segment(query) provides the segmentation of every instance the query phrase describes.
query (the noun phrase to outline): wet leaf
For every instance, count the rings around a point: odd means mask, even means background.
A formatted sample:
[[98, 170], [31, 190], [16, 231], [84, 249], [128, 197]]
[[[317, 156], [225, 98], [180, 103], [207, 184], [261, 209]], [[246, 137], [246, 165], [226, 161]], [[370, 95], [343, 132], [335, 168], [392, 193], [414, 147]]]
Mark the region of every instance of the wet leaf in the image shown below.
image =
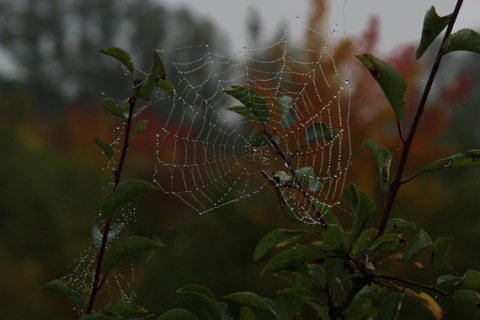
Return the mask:
[[162, 89], [168, 93], [172, 96], [174, 96], [176, 95], [176, 91], [174, 87], [170, 81], [160, 79], [155, 82], [155, 87], [161, 89]]
[[382, 196], [385, 198], [387, 193], [389, 178], [390, 180], [390, 169], [392, 158], [392, 154], [389, 150], [382, 146], [375, 140], [368, 140], [363, 143], [363, 145], [370, 149], [374, 156], [376, 160], [379, 171], [380, 183], [380, 188]]
[[249, 307], [249, 308], [258, 309], [271, 312], [271, 313], [275, 314], [274, 309], [272, 309], [273, 303], [270, 299], [262, 297], [254, 293], [250, 292], [235, 292], [224, 297], [227, 299]]
[[79, 310], [83, 310], [84, 306], [84, 302], [82, 296], [82, 292], [79, 288], [72, 284], [62, 280], [52, 280], [45, 285], [44, 288], [57, 292], [63, 295], [69, 299], [72, 303], [75, 309]]
[[158, 249], [165, 246], [157, 239], [152, 239], [144, 237], [131, 236], [124, 239], [126, 240], [116, 242], [112, 247], [107, 250], [104, 259], [102, 266], [102, 273], [106, 274], [122, 262], [127, 260], [138, 254]]
[[296, 121], [296, 114], [294, 109], [292, 106], [293, 102], [293, 98], [289, 96], [282, 96], [278, 98], [279, 105], [282, 113], [281, 128], [285, 129], [291, 127]]
[[407, 264], [411, 263], [412, 261], [416, 259], [417, 254], [422, 251], [431, 246], [433, 242], [427, 233], [422, 229], [410, 240], [410, 241], [405, 248], [403, 255], [403, 262]]
[[169, 310], [161, 315], [157, 320], [199, 320], [197, 317], [187, 310], [179, 308], [175, 308], [177, 309], [173, 309]]
[[103, 111], [108, 115], [113, 115], [119, 117], [125, 121], [128, 117], [128, 103], [126, 107], [125, 106], [125, 105], [120, 104], [120, 105], [112, 98], [105, 98], [102, 103]]
[[439, 266], [443, 263], [447, 253], [451, 246], [453, 239], [451, 238], [439, 237], [435, 242], [432, 247], [431, 265], [434, 270], [438, 269]]
[[279, 244], [287, 240], [292, 239], [297, 239], [302, 236], [306, 232], [303, 230], [291, 230], [279, 228], [270, 232], [264, 237], [260, 241], [257, 245], [253, 257], [254, 261], [258, 260]]
[[396, 292], [387, 296], [382, 302], [377, 315], [376, 320], [393, 320], [397, 319], [397, 318], [402, 306], [403, 294]]
[[369, 54], [364, 54], [362, 55], [356, 56], [370, 72], [381, 88], [393, 109], [396, 117], [399, 122], [402, 119], [405, 111], [405, 97], [407, 85], [405, 81], [397, 70], [392, 66], [386, 62], [375, 57]]
[[450, 19], [450, 15], [441, 17], [439, 17], [433, 5], [426, 13], [424, 18], [421, 39], [419, 46], [416, 52], [416, 60], [420, 59], [424, 53], [437, 37], [444, 29], [448, 24]]
[[464, 152], [466, 153], [458, 153], [454, 155], [441, 159], [435, 161], [429, 164], [422, 169], [422, 172], [428, 172], [442, 169], [447, 168], [459, 167], [463, 167], [480, 166], [480, 149], [475, 149]]
[[[100, 250], [103, 237], [102, 225], [100, 220], [97, 216], [94, 220], [91, 232], [93, 246], [97, 252]], [[112, 240], [120, 234], [120, 233], [124, 228], [124, 224], [120, 223], [110, 227], [110, 229], [108, 233], [107, 241], [107, 245], [111, 243]]]
[[405, 294], [413, 298], [417, 301], [421, 303], [432, 315], [436, 320], [441, 320], [443, 317], [444, 312], [440, 306], [431, 296], [426, 293], [422, 292], [418, 293], [408, 288], [404, 290]]
[[362, 231], [362, 232], [357, 239], [353, 242], [352, 249], [352, 255], [355, 257], [359, 254], [367, 250], [375, 240], [377, 235], [377, 230], [374, 228], [371, 228], [367, 229]]
[[109, 144], [103, 141], [100, 137], [96, 137], [95, 139], [95, 143], [100, 147], [108, 159], [110, 159], [113, 157], [114, 153], [114, 148], [112, 144]]
[[200, 285], [192, 284], [181, 288], [176, 291], [186, 295], [198, 303], [210, 316], [214, 320], [222, 320], [221, 311], [219, 306], [216, 301], [215, 297], [211, 291], [207, 288]]
[[127, 180], [120, 183], [112, 193], [107, 196], [102, 204], [101, 213], [104, 218], [108, 218], [119, 208], [123, 205], [136, 198], [150, 191], [159, 190], [154, 186], [146, 181], [134, 179], [132, 180]]
[[480, 53], [480, 34], [475, 31], [471, 29], [462, 29], [452, 34], [448, 37], [443, 45], [443, 52], [447, 53], [455, 51], [467, 51], [476, 53]]
[[165, 68], [163, 62], [160, 57], [158, 52], [154, 50], [153, 53], [153, 63], [151, 69], [149, 73], [143, 81], [136, 85], [134, 89], [137, 95], [145, 101], [149, 101], [153, 90], [159, 80], [165, 80]]
[[269, 112], [265, 101], [259, 94], [252, 90], [248, 88], [240, 86], [232, 86], [232, 89], [223, 91], [227, 94], [233, 97], [245, 105], [244, 106], [238, 107], [230, 107], [226, 109], [237, 113], [250, 118], [257, 122], [261, 123], [265, 125], [269, 122]]
[[131, 58], [129, 54], [123, 50], [117, 47], [110, 47], [112, 48], [100, 49], [98, 52], [108, 55], [114, 58], [120, 62], [126, 67], [130, 74], [134, 74], [134, 66]]
[[118, 300], [118, 301], [112, 304], [108, 304], [105, 309], [107, 313], [108, 312], [114, 314], [121, 317], [121, 319], [134, 316], [139, 316], [148, 312], [146, 309], [138, 305], [128, 302], [124, 300]]
[[324, 258], [325, 254], [318, 249], [313, 246], [307, 245], [298, 245], [283, 252], [273, 257], [267, 264], [262, 272], [262, 274], [284, 270], [289, 270], [296, 269], [304, 263]]
[[330, 142], [334, 140], [338, 134], [338, 130], [329, 131], [327, 125], [322, 122], [316, 122], [311, 125], [307, 128], [305, 132], [302, 140], [304, 144], [310, 144], [319, 141], [323, 140], [327, 142]]

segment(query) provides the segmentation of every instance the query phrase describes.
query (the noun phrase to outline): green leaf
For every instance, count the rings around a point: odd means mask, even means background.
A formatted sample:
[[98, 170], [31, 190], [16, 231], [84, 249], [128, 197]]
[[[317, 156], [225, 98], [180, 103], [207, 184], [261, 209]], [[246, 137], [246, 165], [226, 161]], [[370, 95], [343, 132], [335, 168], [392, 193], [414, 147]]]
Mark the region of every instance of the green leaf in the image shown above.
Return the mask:
[[353, 242], [352, 249], [352, 254], [355, 258], [359, 253], [366, 251], [375, 240], [377, 235], [377, 230], [374, 228], [368, 228], [370, 229], [363, 230], [356, 241]]
[[372, 244], [368, 250], [371, 251], [371, 250], [375, 250], [383, 252], [391, 252], [395, 251], [399, 249], [401, 244], [405, 242], [405, 241], [401, 236], [401, 234], [391, 233], [387, 234], [384, 234], [377, 238]]
[[119, 208], [123, 205], [132, 200], [150, 191], [159, 190], [154, 186], [146, 181], [134, 179], [132, 180], [127, 180], [118, 184], [114, 191], [106, 197], [102, 205], [101, 213], [104, 218], [108, 218]]
[[298, 245], [283, 252], [273, 257], [267, 264], [262, 272], [262, 275], [271, 272], [279, 271], [284, 270], [295, 270], [304, 263], [324, 258], [325, 254], [313, 246], [307, 245]]
[[416, 229], [416, 224], [413, 222], [403, 220], [405, 219], [398, 218], [394, 218], [390, 220], [389, 220], [386, 227], [385, 232], [386, 233], [402, 231], [415, 231]]
[[258, 296], [257, 294], [250, 292], [237, 292], [228, 295], [224, 297], [224, 298], [252, 308], [268, 311], [275, 315], [275, 311], [276, 310], [272, 309], [273, 303], [270, 299]]
[[324, 268], [323, 268], [317, 264], [308, 264], [309, 274], [312, 280], [313, 284], [319, 289], [324, 289], [326, 284], [327, 278], [326, 272], [325, 272]]
[[453, 239], [451, 238], [439, 237], [435, 242], [432, 247], [431, 265], [434, 270], [438, 269], [438, 268], [442, 262], [443, 263], [446, 255], [451, 246]]
[[415, 260], [418, 253], [422, 251], [431, 246], [433, 242], [427, 233], [422, 229], [421, 229], [410, 241], [405, 248], [403, 255], [403, 262], [408, 264]]
[[459, 167], [463, 167], [480, 166], [480, 149], [475, 149], [464, 152], [466, 153], [458, 153], [454, 155], [441, 159], [435, 161], [429, 164], [422, 169], [422, 172], [428, 172], [442, 169], [446, 168]]
[[252, 90], [248, 88], [240, 86], [232, 86], [232, 89], [223, 91], [227, 94], [233, 97], [243, 103], [245, 107], [240, 113], [240, 109], [236, 110], [232, 110], [231, 108], [227, 108], [227, 109], [243, 115], [242, 113], [256, 121], [265, 125], [269, 122], [269, 112], [265, 101], [259, 94]]
[[304, 184], [309, 185], [312, 180], [315, 179], [315, 176], [313, 167], [307, 166], [308, 167], [303, 167], [296, 170], [296, 174], [299, 181]]
[[402, 302], [404, 295], [400, 293], [396, 292], [388, 296], [383, 300], [377, 315], [376, 320], [393, 320], [397, 319], [399, 313], [402, 306]]
[[347, 243], [345, 239], [343, 227], [342, 229], [341, 225], [333, 224], [334, 225], [329, 225], [329, 228], [325, 231], [323, 232], [322, 236], [323, 240], [331, 245], [337, 250], [343, 252], [347, 251]]
[[150, 100], [151, 95], [152, 91], [156, 85], [159, 80], [165, 80], [165, 68], [163, 63], [157, 51], [154, 50], [153, 55], [153, 64], [149, 73], [146, 78], [137, 85], [134, 88], [137, 95], [141, 98], [146, 101]]
[[448, 24], [450, 19], [450, 15], [441, 17], [439, 17], [433, 5], [426, 13], [424, 18], [421, 39], [419, 46], [416, 52], [416, 60], [420, 59], [424, 53], [442, 31]]
[[362, 55], [356, 56], [370, 72], [381, 88], [393, 109], [396, 117], [399, 122], [402, 119], [405, 111], [405, 97], [407, 85], [405, 81], [397, 70], [388, 63], [369, 54], [364, 54]]
[[72, 284], [62, 280], [52, 280], [45, 285], [44, 288], [57, 292], [63, 295], [69, 299], [73, 305], [76, 310], [83, 310], [84, 306], [84, 302], [82, 296], [82, 292], [79, 288]]
[[377, 162], [377, 166], [379, 170], [380, 184], [381, 195], [385, 198], [387, 193], [389, 178], [390, 180], [390, 169], [392, 158], [392, 153], [386, 148], [380, 145], [377, 141], [373, 140], [368, 140], [363, 143], [363, 145], [370, 149], [374, 156]]
[[254, 314], [248, 307], [242, 306], [240, 309], [240, 313], [239, 320], [255, 320], [255, 316]]
[[215, 297], [211, 291], [207, 288], [203, 286], [199, 285], [192, 284], [181, 288], [176, 291], [179, 293], [185, 294], [195, 301], [200, 304], [211, 317], [214, 320], [222, 320], [221, 311], [219, 306], [216, 301]]
[[155, 83], [155, 87], [161, 89], [162, 89], [168, 93], [172, 96], [174, 96], [176, 95], [176, 91], [173, 85], [170, 81], [160, 79]]
[[103, 274], [106, 274], [122, 262], [131, 258], [134, 256], [144, 252], [155, 250], [165, 246], [157, 239], [151, 239], [143, 237], [133, 236], [129, 236], [125, 240], [116, 242], [113, 247], [109, 248], [106, 253], [104, 259], [102, 266], [102, 270]]
[[248, 146], [249, 150], [254, 149], [252, 148], [257, 148], [269, 145], [269, 142], [258, 127], [255, 127], [250, 135], [248, 139]]
[[437, 278], [437, 285], [455, 285], [461, 282], [465, 277], [465, 275], [461, 276], [446, 274], [448, 275], [444, 275]]
[[128, 103], [125, 107], [125, 105], [120, 105], [112, 98], [109, 97], [104, 99], [102, 104], [103, 110], [107, 115], [113, 115], [121, 118], [125, 121], [128, 117]]
[[130, 303], [124, 300], [118, 300], [116, 303], [112, 304], [108, 304], [105, 309], [108, 312], [117, 315], [121, 317], [120, 319], [123, 319], [127, 317], [138, 316], [142, 314], [149, 312], [144, 308], [135, 304]]
[[280, 228], [274, 230], [270, 232], [264, 237], [260, 241], [257, 245], [253, 255], [254, 262], [258, 260], [279, 244], [284, 242], [286, 240], [293, 239], [295, 240], [302, 236], [306, 232], [303, 230], [289, 230]]
[[465, 273], [465, 277], [462, 282], [462, 287], [471, 289], [475, 289], [480, 288], [480, 271], [479, 271], [471, 269]]
[[327, 125], [322, 122], [316, 122], [309, 126], [306, 130], [303, 137], [303, 144], [310, 144], [321, 140], [325, 140], [326, 142], [330, 142], [334, 140], [338, 134], [338, 130], [329, 131]]
[[[96, 251], [100, 250], [103, 237], [103, 234], [101, 221], [97, 216], [94, 220], [91, 232], [92, 239], [92, 243]], [[119, 223], [110, 227], [107, 238], [107, 245], [116, 237], [117, 237], [124, 228], [125, 227], [123, 223]]]
[[123, 64], [132, 75], [134, 72], [134, 66], [131, 58], [129, 54], [123, 50], [119, 48], [115, 47], [110, 47], [112, 48], [100, 49], [98, 52], [108, 55], [114, 58]]
[[79, 320], [114, 320], [123, 319], [112, 315], [108, 315], [104, 313], [93, 313], [81, 317]]
[[335, 214], [330, 208], [327, 204], [316, 199], [312, 198], [311, 201], [312, 205], [317, 209], [317, 213], [322, 217], [323, 217], [328, 224], [339, 224], [339, 222]]
[[132, 139], [138, 135], [140, 134], [148, 131], [147, 124], [148, 124], [148, 120], [142, 120], [137, 123], [134, 130], [134, 135], [133, 133]]
[[447, 53], [455, 51], [467, 51], [476, 53], [480, 53], [480, 34], [475, 31], [471, 29], [462, 29], [452, 34], [448, 37], [443, 45], [443, 52]]
[[344, 194], [349, 204], [353, 211], [354, 215], [354, 220], [352, 228], [352, 241], [355, 241], [364, 229], [374, 210], [374, 205], [372, 201], [366, 193], [360, 192], [357, 189], [355, 185], [352, 184], [347, 186], [344, 190]]
[[477, 292], [473, 290], [465, 289], [460, 289], [454, 293], [454, 298], [455, 300], [475, 305], [478, 307], [480, 306], [480, 293]]
[[184, 309], [176, 308], [177, 309], [173, 309], [169, 310], [161, 315], [157, 320], [198, 320], [198, 318], [190, 312], [189, 311]]
[[327, 320], [331, 320], [330, 316], [329, 315], [329, 308], [318, 304], [313, 302], [312, 302], [308, 304], [311, 307], [317, 312], [318, 319]]
[[107, 157], [109, 159], [111, 159], [113, 157], [114, 153], [114, 148], [112, 144], [109, 144], [105, 142], [99, 137], [97, 136], [95, 139], [95, 143], [99, 146]]
[[285, 129], [291, 127], [296, 121], [296, 115], [295, 111], [292, 106], [293, 102], [293, 98], [289, 96], [282, 96], [278, 98], [279, 105], [282, 113], [281, 128]]

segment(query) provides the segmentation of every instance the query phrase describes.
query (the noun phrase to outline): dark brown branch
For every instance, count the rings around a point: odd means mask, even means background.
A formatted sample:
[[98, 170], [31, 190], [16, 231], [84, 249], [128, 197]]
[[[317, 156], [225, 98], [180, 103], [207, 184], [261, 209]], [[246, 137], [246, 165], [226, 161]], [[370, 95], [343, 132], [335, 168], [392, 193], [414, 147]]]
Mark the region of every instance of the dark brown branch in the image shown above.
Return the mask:
[[391, 185], [388, 200], [383, 213], [381, 222], [378, 231], [378, 237], [384, 234], [385, 229], [391, 213], [399, 190], [402, 183], [402, 178], [411, 147], [420, 121], [422, 117], [426, 104], [426, 102], [438, 70], [443, 56], [443, 44], [451, 33], [457, 17], [463, 2], [463, 0], [458, 0], [454, 11], [452, 14], [443, 39], [425, 87], [420, 101], [410, 130], [407, 138], [403, 144], [403, 150], [394, 181]]

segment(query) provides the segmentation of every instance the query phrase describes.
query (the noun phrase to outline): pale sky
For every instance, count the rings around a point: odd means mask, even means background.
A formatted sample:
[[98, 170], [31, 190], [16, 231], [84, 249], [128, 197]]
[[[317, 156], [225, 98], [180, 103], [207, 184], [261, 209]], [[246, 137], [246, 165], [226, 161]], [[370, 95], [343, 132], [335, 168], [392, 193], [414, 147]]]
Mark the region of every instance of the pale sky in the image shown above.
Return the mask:
[[[433, 4], [440, 16], [446, 15], [452, 12], [456, 3], [454, 0], [330, 0], [332, 11], [329, 20], [329, 25], [338, 32], [349, 34], [358, 34], [366, 28], [369, 17], [376, 14], [380, 19], [380, 48], [384, 51], [389, 51], [406, 42], [417, 42], [419, 39], [425, 13]], [[176, 7], [185, 6], [201, 16], [211, 20], [226, 33], [233, 42], [241, 41], [241, 36], [246, 33], [246, 19], [250, 7], [257, 8], [262, 18], [263, 27], [275, 25], [283, 19], [293, 19], [297, 16], [306, 21], [310, 0], [156, 0], [161, 3]], [[480, 0], [465, 0], [459, 17], [457, 21], [457, 28], [469, 27], [479, 31], [480, 27]]]

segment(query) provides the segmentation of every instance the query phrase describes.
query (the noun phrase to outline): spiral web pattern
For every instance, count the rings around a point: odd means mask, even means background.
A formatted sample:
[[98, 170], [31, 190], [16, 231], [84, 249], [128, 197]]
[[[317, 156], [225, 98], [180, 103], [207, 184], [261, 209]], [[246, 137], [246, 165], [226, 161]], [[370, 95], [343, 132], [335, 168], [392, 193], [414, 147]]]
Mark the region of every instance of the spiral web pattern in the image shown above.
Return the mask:
[[[255, 195], [267, 186], [275, 187], [282, 208], [287, 209], [298, 219], [308, 223], [317, 223], [319, 217], [311, 212], [312, 199], [328, 207], [336, 205], [343, 189], [351, 157], [349, 122], [350, 92], [346, 64], [337, 67], [334, 50], [328, 44], [331, 36], [318, 33], [297, 18], [272, 28], [259, 31], [263, 35], [274, 29], [277, 38], [262, 46], [244, 47], [231, 56], [216, 55], [208, 45], [174, 49], [176, 60], [165, 62], [172, 64], [178, 77], [175, 97], [158, 97], [163, 108], [170, 108], [169, 115], [156, 133], [157, 148], [154, 181], [163, 192], [177, 196], [197, 213], [202, 214]], [[265, 101], [269, 110], [269, 122], [265, 126], [226, 109], [243, 104], [224, 91], [233, 86], [246, 87], [258, 93]], [[337, 132], [333, 140], [320, 139], [312, 143], [305, 143], [305, 132], [310, 125], [321, 121], [330, 132]], [[294, 171], [307, 166], [313, 169], [299, 170], [308, 174], [311, 187], [301, 192], [298, 187], [279, 183], [284, 174], [292, 179]], [[293, 23], [306, 31], [322, 47], [308, 48], [290, 39], [288, 31]], [[287, 164], [284, 157], [269, 143], [261, 145], [252, 144], [251, 134], [256, 127], [261, 132], [269, 131], [284, 155], [291, 161]], [[279, 103], [285, 96], [290, 97], [296, 123], [288, 128], [281, 125], [284, 115]], [[278, 32], [279, 26], [284, 32]]]

